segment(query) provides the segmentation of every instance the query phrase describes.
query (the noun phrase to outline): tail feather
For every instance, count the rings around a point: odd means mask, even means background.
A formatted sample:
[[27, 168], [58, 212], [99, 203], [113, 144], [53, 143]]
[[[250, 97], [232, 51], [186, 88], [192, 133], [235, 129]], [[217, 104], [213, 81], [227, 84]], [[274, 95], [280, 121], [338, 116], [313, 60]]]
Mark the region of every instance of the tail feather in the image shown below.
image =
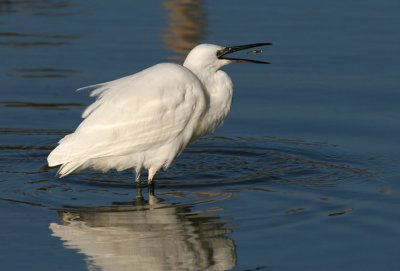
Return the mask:
[[[49, 167], [60, 166], [60, 167], [57, 173], [61, 179], [63, 177], [79, 169], [85, 162], [85, 161], [80, 160], [70, 154], [70, 145], [66, 144], [60, 144], [48, 155], [47, 159]], [[71, 136], [68, 135], [60, 141], [65, 143], [66, 139]]]
[[63, 164], [67, 162], [64, 155], [61, 155], [59, 149], [60, 149], [60, 145], [57, 147], [48, 155], [47, 160], [49, 166], [52, 167]]
[[52, 167], [68, 163], [72, 161], [80, 160], [82, 160], [77, 158], [74, 154], [73, 149], [74, 151], [74, 137], [73, 139], [74, 133], [67, 135], [58, 142], [58, 146], [50, 152], [50, 153], [47, 158], [48, 164], [51, 168]]
[[68, 162], [64, 164], [62, 164], [57, 173], [58, 174], [60, 178], [64, 177], [73, 172], [77, 170], [82, 166], [84, 162], [78, 161], [76, 162]]

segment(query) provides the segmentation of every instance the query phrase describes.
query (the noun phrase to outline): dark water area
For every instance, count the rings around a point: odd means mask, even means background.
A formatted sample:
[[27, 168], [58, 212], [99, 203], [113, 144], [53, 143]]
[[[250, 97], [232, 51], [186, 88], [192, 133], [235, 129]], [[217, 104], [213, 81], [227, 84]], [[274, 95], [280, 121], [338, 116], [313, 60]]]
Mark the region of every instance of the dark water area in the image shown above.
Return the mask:
[[[400, 55], [400, 2], [391, 0], [337, 2], [331, 1], [286, 2], [254, 1], [233, 4], [226, 1], [91, 1], [53, 0], [0, 0], [0, 240], [0, 270], [399, 270], [400, 232], [399, 194], [400, 190], [400, 76], [398, 66]], [[274, 45], [251, 57], [271, 61], [271, 65], [232, 65], [225, 68], [235, 83], [233, 108], [224, 124], [213, 134], [194, 143], [177, 158], [169, 170], [160, 173], [154, 190], [135, 187], [133, 172], [111, 172], [104, 174], [88, 170], [58, 180], [55, 168], [47, 168], [46, 157], [60, 138], [74, 130], [85, 107], [93, 101], [86, 91], [73, 91], [84, 86], [111, 80], [133, 73], [160, 62], [181, 62], [188, 51], [198, 43], [232, 45], [272, 41]]]

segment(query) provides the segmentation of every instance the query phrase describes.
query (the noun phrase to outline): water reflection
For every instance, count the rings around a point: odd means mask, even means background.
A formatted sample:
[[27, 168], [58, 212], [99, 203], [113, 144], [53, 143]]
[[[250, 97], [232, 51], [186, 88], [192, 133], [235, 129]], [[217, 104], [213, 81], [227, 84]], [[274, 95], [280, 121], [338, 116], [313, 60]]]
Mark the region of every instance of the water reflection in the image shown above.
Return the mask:
[[135, 201], [130, 203], [115, 203], [111, 206], [104, 207], [80, 208], [70, 211], [58, 211], [63, 224], [51, 223], [50, 228], [55, 236], [61, 238], [66, 248], [75, 249], [87, 256], [88, 269], [111, 270], [227, 270], [235, 267], [236, 255], [234, 242], [227, 235], [230, 231], [215, 211], [193, 212], [192, 206], [167, 203], [159, 199], [150, 190], [148, 200], [144, 199], [139, 188]]
[[205, 12], [203, 8], [203, 0], [165, 0], [163, 6], [168, 12], [168, 26], [164, 31], [162, 37], [168, 48], [178, 54], [168, 57], [174, 60], [182, 61], [189, 51], [202, 40], [205, 38], [207, 29]]

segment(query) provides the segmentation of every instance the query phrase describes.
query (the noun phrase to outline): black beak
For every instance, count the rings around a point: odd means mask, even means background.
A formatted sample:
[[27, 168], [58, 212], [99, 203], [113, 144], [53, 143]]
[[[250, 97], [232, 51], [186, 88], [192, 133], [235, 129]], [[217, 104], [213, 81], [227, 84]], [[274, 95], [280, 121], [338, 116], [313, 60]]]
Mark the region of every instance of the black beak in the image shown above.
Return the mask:
[[231, 58], [225, 57], [225, 55], [243, 50], [261, 46], [272, 45], [272, 43], [254, 43], [256, 44], [252, 44], [235, 46], [226, 47], [218, 51], [217, 52], [217, 58], [220, 59], [224, 59], [231, 60], [237, 62], [246, 62], [262, 64], [271, 64], [269, 63], [270, 62], [247, 59], [239, 58]]

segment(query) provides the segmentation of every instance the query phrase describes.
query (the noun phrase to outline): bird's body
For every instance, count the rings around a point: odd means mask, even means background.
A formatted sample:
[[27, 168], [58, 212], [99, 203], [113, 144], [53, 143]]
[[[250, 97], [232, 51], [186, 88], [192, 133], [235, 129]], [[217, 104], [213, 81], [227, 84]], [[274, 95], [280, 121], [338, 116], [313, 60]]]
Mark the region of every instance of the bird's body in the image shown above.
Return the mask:
[[167, 169], [176, 156], [181, 153], [186, 146], [196, 139], [212, 131], [222, 122], [229, 112], [231, 106], [233, 85], [228, 75], [218, 68], [231, 62], [231, 60], [218, 58], [215, 53], [225, 48], [216, 45], [204, 44], [195, 47], [188, 56], [183, 66], [178, 64], [166, 63], [158, 64], [135, 74], [109, 82], [83, 88], [92, 90], [91, 95], [96, 97], [96, 101], [87, 108], [82, 115], [84, 119], [75, 132], [64, 137], [48, 157], [49, 166], [61, 165], [58, 173], [62, 177], [75, 171], [87, 168], [91, 168], [105, 172], [111, 169], [115, 169], [119, 171], [134, 168], [136, 172], [136, 180], [140, 181], [140, 173], [142, 168], [149, 170], [148, 179], [151, 183], [155, 174], [161, 168]]

